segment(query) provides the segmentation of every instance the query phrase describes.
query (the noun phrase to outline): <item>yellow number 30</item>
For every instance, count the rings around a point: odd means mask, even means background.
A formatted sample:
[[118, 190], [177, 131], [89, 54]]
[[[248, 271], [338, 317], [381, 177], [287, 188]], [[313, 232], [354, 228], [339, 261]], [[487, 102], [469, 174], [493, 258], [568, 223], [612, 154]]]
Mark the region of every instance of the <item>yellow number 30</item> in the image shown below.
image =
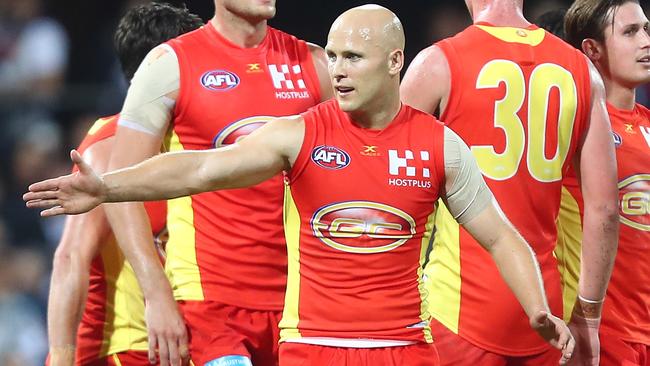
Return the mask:
[[[562, 169], [569, 150], [577, 106], [577, 94], [575, 82], [570, 72], [558, 65], [547, 63], [538, 65], [531, 73], [528, 88], [528, 114], [527, 118], [528, 144], [526, 155], [528, 169], [532, 177], [541, 182], [553, 182], [562, 179]], [[495, 102], [494, 126], [503, 130], [506, 139], [505, 150], [499, 154], [492, 145], [477, 145], [472, 147], [472, 151], [483, 174], [494, 180], [505, 180], [514, 176], [517, 172], [526, 148], [526, 131], [518, 113], [526, 100], [526, 81], [521, 67], [512, 61], [504, 60], [492, 60], [484, 66], [478, 76], [476, 85], [477, 89], [497, 88], [503, 81], [506, 90], [505, 97]], [[553, 157], [549, 159], [545, 156], [546, 135], [547, 137], [546, 124], [550, 94], [553, 87], [559, 89], [559, 113], [557, 137], [558, 143]]]

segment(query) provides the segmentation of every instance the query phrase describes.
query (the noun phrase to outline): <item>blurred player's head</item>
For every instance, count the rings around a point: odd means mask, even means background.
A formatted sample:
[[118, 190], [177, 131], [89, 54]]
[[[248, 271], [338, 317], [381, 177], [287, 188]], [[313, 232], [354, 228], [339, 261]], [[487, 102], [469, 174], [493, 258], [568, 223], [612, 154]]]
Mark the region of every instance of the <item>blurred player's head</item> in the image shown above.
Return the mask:
[[224, 11], [230, 13], [240, 18], [253, 22], [268, 20], [274, 17], [276, 13], [275, 0], [214, 0], [215, 8], [215, 12]]
[[404, 62], [404, 53], [405, 39], [402, 24], [393, 12], [377, 5], [366, 5], [348, 10], [336, 19], [331, 27], [325, 49], [328, 56], [329, 71], [335, 91], [336, 98], [343, 111], [364, 113], [381, 110], [390, 98], [398, 98], [399, 78]]
[[634, 88], [650, 81], [650, 37], [648, 33], [648, 20], [637, 0], [577, 0], [569, 9], [565, 18], [565, 29], [567, 41], [587, 55], [597, 67], [607, 82], [630, 88]]
[[159, 3], [149, 3], [131, 8], [121, 19], [114, 36], [115, 47], [125, 76], [130, 81], [139, 65], [150, 50], [158, 45], [182, 34], [196, 29], [203, 25], [202, 20], [196, 15], [191, 13], [186, 9]]
[[565, 39], [564, 26], [564, 17], [567, 11], [566, 9], [555, 9], [544, 13], [538, 17], [538, 18], [534, 23], [540, 27], [562, 39]]

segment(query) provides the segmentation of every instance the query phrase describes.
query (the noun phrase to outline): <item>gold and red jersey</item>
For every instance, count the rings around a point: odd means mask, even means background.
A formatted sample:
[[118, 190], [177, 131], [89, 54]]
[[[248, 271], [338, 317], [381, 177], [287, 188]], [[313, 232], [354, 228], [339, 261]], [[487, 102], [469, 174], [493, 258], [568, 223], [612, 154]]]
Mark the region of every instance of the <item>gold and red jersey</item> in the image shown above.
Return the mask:
[[364, 347], [375, 347], [385, 340], [407, 342], [432, 342], [422, 272], [432, 232], [434, 207], [444, 178], [443, 147], [443, 126], [431, 116], [404, 105], [389, 126], [382, 130], [362, 129], [342, 111], [336, 101], [328, 101], [317, 106], [303, 114], [305, 125], [304, 142], [292, 169], [288, 174], [285, 196], [285, 227], [288, 249], [288, 281], [284, 314], [280, 323], [281, 341]]
[[[99, 252], [91, 264], [88, 293], [85, 309], [78, 329], [76, 356], [77, 365], [85, 365], [109, 355], [130, 350], [139, 350], [144, 351], [148, 350], [147, 333], [144, 316], [144, 298], [132, 268], [120, 250], [112, 234], [100, 247]], [[116, 115], [97, 120], [88, 132], [78, 149], [81, 154], [94, 144], [114, 136], [118, 119]], [[163, 231], [165, 224], [166, 208], [165, 201], [149, 202], [145, 204], [154, 234]]]
[[[556, 37], [535, 26], [526, 28], [498, 27], [481, 22], [437, 44], [446, 56], [450, 68], [451, 84], [448, 103], [440, 119], [469, 145], [489, 187], [506, 215], [535, 251], [542, 273], [551, 310], [559, 314], [562, 304], [559, 275], [553, 252], [556, 240], [556, 220], [560, 203], [562, 177], [571, 162], [588, 121], [590, 106], [590, 82], [586, 60], [583, 55]], [[430, 308], [432, 316], [455, 333], [479, 347], [495, 353], [517, 356], [539, 353], [550, 347], [530, 327], [528, 318], [514, 295], [500, 275], [490, 255], [441, 207], [436, 218], [435, 244], [426, 273], [431, 297]]]
[[[620, 226], [618, 252], [605, 300], [600, 331], [604, 334], [612, 335], [629, 342], [650, 345], [650, 111], [642, 105], [636, 104], [633, 110], [620, 110], [608, 103], [607, 107], [611, 122], [616, 150], [618, 177]], [[580, 250], [582, 238], [583, 201], [576, 174], [572, 171], [564, 182], [565, 192], [562, 202], [560, 219], [558, 221], [558, 247], [561, 251], [557, 258], [563, 258], [562, 267], [568, 275], [566, 281], [571, 289], [577, 288], [580, 263]], [[575, 300], [575, 289], [565, 299], [568, 314]]]
[[[320, 101], [319, 83], [307, 43], [287, 34], [269, 27], [265, 38], [259, 46], [252, 48], [242, 48], [233, 44], [219, 34], [212, 24], [208, 25], [167, 42], [177, 55], [180, 68], [180, 90], [167, 143], [171, 151], [207, 149], [229, 145], [250, 133], [274, 117], [301, 113]], [[205, 193], [173, 200], [168, 203], [168, 235], [166, 268], [177, 300], [208, 300], [258, 310], [282, 310], [286, 281], [286, 246], [282, 226], [283, 183], [281, 176], [277, 176], [252, 188]]]

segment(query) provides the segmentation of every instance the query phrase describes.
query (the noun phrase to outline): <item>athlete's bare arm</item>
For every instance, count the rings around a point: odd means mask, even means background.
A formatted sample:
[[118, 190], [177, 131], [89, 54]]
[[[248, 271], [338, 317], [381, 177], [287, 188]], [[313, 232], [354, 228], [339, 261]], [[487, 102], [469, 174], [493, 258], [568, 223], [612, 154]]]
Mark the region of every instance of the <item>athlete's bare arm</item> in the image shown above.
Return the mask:
[[321, 97], [321, 102], [331, 99], [333, 96], [333, 90], [331, 82], [328, 71], [328, 66], [327, 57], [325, 52], [323, 48], [317, 45], [308, 42], [308, 45], [319, 80], [320, 91]]
[[[162, 267], [154, 246], [149, 220], [142, 203], [127, 203], [119, 205], [106, 205], [105, 212], [122, 251], [133, 268], [146, 300], [145, 315], [149, 340], [149, 359], [155, 360], [157, 350], [162, 366], [187, 364], [189, 358], [186, 328], [173, 297], [171, 287]], [[115, 142], [109, 165], [109, 170], [130, 166], [159, 153], [163, 137], [171, 116], [175, 93], [168, 85], [158, 85], [151, 87], [154, 74], [172, 80], [179, 80], [179, 74], [173, 75], [173, 70], [157, 70], [167, 66], [163, 63], [175, 62], [164, 58], [169, 56], [163, 48], [159, 47], [151, 51], [145, 59], [133, 79], [125, 103], [115, 137]]]
[[451, 85], [451, 77], [448, 63], [444, 54], [440, 48], [434, 45], [422, 50], [414, 59], [409, 66], [401, 83], [400, 90], [402, 102], [428, 113], [433, 114], [440, 108], [440, 116], [446, 107]]
[[565, 364], [571, 357], [575, 343], [563, 320], [552, 315], [548, 306], [542, 279], [535, 254], [523, 237], [519, 234], [502, 212], [483, 180], [482, 175], [469, 149], [456, 134], [445, 128], [445, 191], [443, 199], [452, 214], [463, 226], [492, 256], [502, 276], [515, 295], [529, 317], [531, 327], [556, 348], [562, 350], [563, 356], [560, 364]]
[[580, 181], [584, 204], [583, 231], [578, 297], [575, 304], [569, 325], [576, 338], [576, 361], [592, 364], [590, 360], [598, 360], [599, 354], [598, 330], [603, 302], [614, 262], [618, 244], [618, 197], [616, 160], [610, 123], [605, 102], [605, 88], [602, 80], [595, 67], [588, 60], [590, 73], [592, 96], [590, 123], [583, 140], [579, 155], [575, 158], [574, 165]]
[[[110, 235], [110, 227], [100, 206], [85, 214], [67, 217], [62, 236], [54, 256], [47, 310], [50, 366], [73, 366], [75, 361], [75, 351], [77, 330], [85, 307], [89, 281], [89, 274], [92, 261], [100, 249], [100, 245], [105, 242]], [[84, 159], [97, 173], [106, 171], [112, 143], [111, 138], [95, 143], [84, 152]]]
[[79, 173], [52, 179], [32, 185], [24, 197], [30, 207], [38, 208], [53, 207], [42, 212], [43, 216], [80, 213], [88, 211], [102, 202], [138, 201], [167, 199], [215, 190], [248, 187], [259, 183], [291, 167], [299, 152], [304, 136], [304, 122], [300, 116], [277, 119], [268, 123], [237, 143], [223, 148], [199, 151], [190, 151], [161, 154], [137, 165], [99, 176], [83, 160], [75, 150], [71, 154], [72, 160], [80, 169]]

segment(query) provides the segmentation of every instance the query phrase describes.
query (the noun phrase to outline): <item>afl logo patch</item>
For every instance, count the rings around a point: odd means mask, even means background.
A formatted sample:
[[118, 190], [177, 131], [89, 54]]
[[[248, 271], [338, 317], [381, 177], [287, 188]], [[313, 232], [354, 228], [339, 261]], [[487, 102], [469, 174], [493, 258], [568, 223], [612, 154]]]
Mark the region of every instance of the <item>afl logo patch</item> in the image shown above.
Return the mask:
[[397, 208], [380, 203], [368, 201], [351, 201], [333, 204], [321, 208], [313, 215], [310, 223], [315, 237], [327, 245], [338, 250], [351, 253], [364, 254], [380, 253], [392, 250], [404, 244], [416, 234], [416, 224], [414, 219], [407, 213]]
[[620, 147], [620, 145], [622, 145], [623, 140], [621, 136], [615, 132], [612, 132], [613, 136], [614, 143], [616, 148]]
[[229, 71], [225, 70], [215, 70], [206, 72], [201, 76], [200, 81], [203, 87], [209, 90], [218, 91], [226, 91], [234, 88], [238, 86], [240, 82], [240, 78], [235, 74]]
[[242, 119], [232, 123], [227, 126], [221, 131], [217, 135], [213, 140], [213, 146], [217, 148], [220, 147], [234, 144], [241, 139], [247, 136], [274, 118], [269, 116], [255, 116]]
[[349, 165], [351, 159], [349, 154], [343, 150], [336, 147], [330, 146], [321, 145], [314, 148], [312, 151], [311, 157], [312, 161], [321, 167], [328, 169], [335, 170], [343, 169]]

